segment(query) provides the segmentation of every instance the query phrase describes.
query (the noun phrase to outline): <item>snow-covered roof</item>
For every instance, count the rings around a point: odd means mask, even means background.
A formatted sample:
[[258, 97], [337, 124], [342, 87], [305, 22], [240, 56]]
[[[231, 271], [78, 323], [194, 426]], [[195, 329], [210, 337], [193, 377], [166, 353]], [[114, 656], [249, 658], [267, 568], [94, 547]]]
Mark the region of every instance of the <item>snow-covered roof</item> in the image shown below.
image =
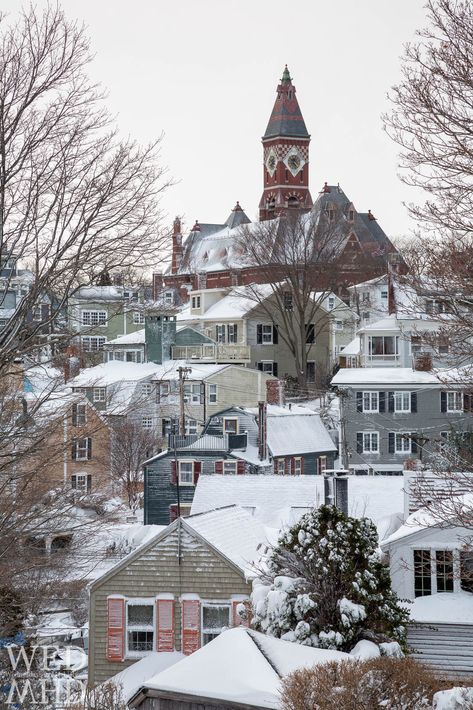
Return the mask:
[[411, 619], [418, 622], [449, 623], [462, 623], [473, 624], [473, 594], [465, 591], [450, 593], [438, 593], [426, 596], [417, 597], [412, 604], [406, 605], [409, 610]]
[[143, 658], [134, 663], [127, 668], [121, 671], [103, 683], [103, 686], [113, 685], [120, 691], [122, 700], [127, 702], [144, 684], [147, 680], [185, 658], [184, 654], [176, 652], [151, 652]]
[[91, 286], [87, 287], [82, 287], [75, 292], [73, 298], [82, 299], [90, 299], [105, 300], [123, 298], [124, 294], [124, 290], [123, 287], [111, 286]]
[[[246, 510], [266, 526], [279, 529], [286, 525], [292, 525], [305, 513], [324, 502], [324, 477], [311, 475], [294, 476], [266, 475], [251, 475], [230, 476], [200, 475], [192, 505], [192, 513], [200, 513], [228, 505], [236, 505]], [[348, 476], [348, 513], [356, 517], [367, 516], [375, 522], [381, 521], [383, 530], [389, 534], [393, 529], [386, 524], [386, 517], [403, 510], [404, 505], [403, 496], [404, 480], [402, 476]]]
[[349, 654], [336, 651], [317, 649], [278, 639], [272, 639], [260, 633], [240, 627], [223, 632], [208, 644], [173, 666], [146, 681], [143, 687], [148, 691], [159, 691], [197, 698], [201, 697], [273, 710], [280, 708], [280, 678], [295, 670], [334, 660], [350, 659]]
[[339, 354], [343, 356], [350, 355], [356, 356], [356, 355], [360, 354], [361, 349], [360, 340], [359, 336], [356, 336], [349, 344], [344, 347], [340, 347], [340, 352]]
[[383, 331], [393, 331], [397, 332], [400, 331], [401, 327], [395, 315], [390, 315], [386, 317], [373, 322], [366, 325], [358, 329], [358, 333], [372, 332]]
[[143, 328], [131, 333], [124, 335], [118, 337], [105, 343], [105, 347], [117, 345], [140, 344], [140, 345], [145, 344], [145, 329]]
[[276, 414], [270, 406], [268, 410], [267, 425], [267, 443], [273, 457], [283, 456], [291, 454], [301, 454], [315, 452], [336, 451], [336, 447], [319, 415], [308, 409], [301, 413], [302, 406], [295, 411], [279, 408]]
[[387, 284], [388, 279], [388, 275], [384, 273], [384, 275], [353, 285], [346, 287], [350, 291], [362, 290], [365, 286], [366, 287], [377, 285], [383, 285]]
[[410, 384], [439, 385], [439, 380], [437, 376], [434, 372], [427, 372], [411, 369], [413, 368], [389, 367], [368, 367], [364, 368], [341, 368], [332, 379], [331, 385], [386, 384]]

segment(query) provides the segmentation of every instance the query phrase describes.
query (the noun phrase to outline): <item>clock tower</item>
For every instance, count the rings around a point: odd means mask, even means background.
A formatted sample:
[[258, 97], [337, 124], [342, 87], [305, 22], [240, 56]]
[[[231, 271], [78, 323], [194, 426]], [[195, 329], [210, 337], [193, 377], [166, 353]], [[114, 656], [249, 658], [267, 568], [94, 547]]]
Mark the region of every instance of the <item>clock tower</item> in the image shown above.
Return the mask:
[[263, 145], [264, 190], [259, 205], [259, 217], [261, 221], [273, 218], [290, 209], [310, 210], [313, 204], [308, 185], [309, 177], [309, 148], [310, 138], [296, 96], [296, 91], [286, 64], [280, 83], [277, 88], [277, 97], [262, 141]]

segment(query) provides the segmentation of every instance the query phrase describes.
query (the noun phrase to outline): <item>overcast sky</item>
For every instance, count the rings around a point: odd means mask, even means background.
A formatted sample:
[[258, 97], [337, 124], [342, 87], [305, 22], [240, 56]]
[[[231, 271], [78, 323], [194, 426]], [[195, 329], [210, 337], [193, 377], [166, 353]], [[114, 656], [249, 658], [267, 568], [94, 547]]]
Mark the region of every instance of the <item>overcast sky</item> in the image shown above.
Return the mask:
[[[310, 186], [314, 201], [324, 182], [339, 183], [359, 211], [371, 210], [390, 237], [407, 233], [412, 226], [402, 203], [417, 196], [397, 178], [397, 148], [383, 131], [380, 115], [387, 106], [386, 93], [399, 78], [403, 43], [413, 38], [415, 30], [425, 24], [424, 0], [213, 0], [63, 0], [61, 4], [69, 17], [81, 19], [88, 26], [95, 57], [90, 73], [109, 89], [108, 107], [116, 114], [121, 131], [145, 143], [164, 132], [162, 156], [170, 174], [180, 182], [168, 191], [161, 202], [170, 220], [180, 213], [190, 227], [196, 218], [203, 222], [223, 222], [238, 199], [251, 219], [256, 217], [262, 189], [262, 137], [275, 99], [275, 91], [285, 63], [289, 66], [307, 127], [312, 136], [310, 158]], [[20, 5], [19, 0], [2, 0], [2, 9], [14, 13]], [[37, 8], [46, 4], [36, 0]]]

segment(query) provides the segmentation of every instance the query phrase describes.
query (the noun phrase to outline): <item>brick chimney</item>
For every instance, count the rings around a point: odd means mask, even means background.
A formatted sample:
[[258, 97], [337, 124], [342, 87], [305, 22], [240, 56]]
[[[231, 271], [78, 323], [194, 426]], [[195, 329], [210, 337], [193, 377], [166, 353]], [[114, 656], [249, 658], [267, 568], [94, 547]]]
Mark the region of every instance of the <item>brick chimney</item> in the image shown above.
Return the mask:
[[182, 258], [182, 245], [181, 222], [179, 217], [176, 217], [173, 224], [172, 245], [172, 252], [171, 273], [176, 274], [179, 268]]
[[258, 456], [261, 461], [265, 460], [267, 457], [267, 402], [258, 402]]
[[163, 289], [163, 276], [161, 272], [154, 272], [152, 275], [152, 283], [153, 301], [157, 301]]
[[284, 382], [281, 380], [272, 379], [266, 381], [266, 399], [268, 404], [280, 406], [284, 406]]

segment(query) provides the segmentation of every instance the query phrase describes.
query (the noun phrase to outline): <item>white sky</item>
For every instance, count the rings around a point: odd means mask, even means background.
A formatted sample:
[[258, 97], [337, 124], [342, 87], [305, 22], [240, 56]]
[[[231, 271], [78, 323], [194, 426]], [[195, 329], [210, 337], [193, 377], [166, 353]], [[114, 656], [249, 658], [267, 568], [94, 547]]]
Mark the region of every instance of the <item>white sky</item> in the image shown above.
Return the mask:
[[[255, 218], [262, 189], [262, 138], [275, 98], [275, 91], [285, 63], [289, 66], [307, 127], [311, 135], [310, 187], [314, 200], [324, 181], [341, 186], [360, 211], [371, 209], [389, 236], [403, 235], [413, 227], [401, 202], [417, 199], [413, 190], [401, 184], [397, 176], [397, 148], [382, 130], [380, 115], [387, 107], [386, 92], [399, 78], [402, 47], [425, 22], [424, 0], [205, 0], [61, 0], [68, 16], [86, 22], [96, 55], [91, 71], [94, 80], [100, 80], [109, 90], [108, 103], [122, 131], [145, 143], [164, 132], [163, 159], [178, 184], [168, 191], [161, 202], [171, 221], [176, 214], [183, 214], [188, 227], [198, 218], [201, 222], [223, 222], [238, 199], [250, 218]], [[2, 0], [2, 10], [14, 13], [20, 6], [19, 0]], [[44, 0], [36, 0], [37, 8], [45, 5]]]

